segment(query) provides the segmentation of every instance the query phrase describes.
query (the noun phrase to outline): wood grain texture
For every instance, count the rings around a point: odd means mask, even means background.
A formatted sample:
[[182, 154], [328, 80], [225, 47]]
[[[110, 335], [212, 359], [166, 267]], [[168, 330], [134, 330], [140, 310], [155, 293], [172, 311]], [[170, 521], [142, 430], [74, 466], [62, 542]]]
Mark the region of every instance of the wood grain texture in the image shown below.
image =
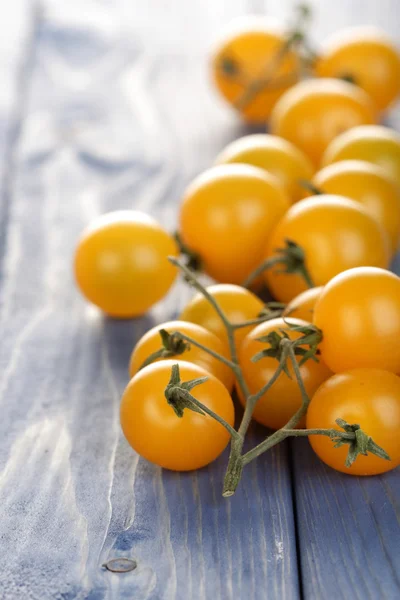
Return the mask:
[[[192, 292], [178, 287], [148, 315], [134, 321], [113, 322], [86, 305], [75, 289], [70, 265], [77, 236], [91, 219], [108, 210], [133, 207], [147, 211], [173, 229], [179, 199], [188, 180], [211, 164], [221, 147], [246, 131], [209, 86], [205, 56], [215, 35], [230, 18], [249, 11], [286, 15], [293, 3], [235, 0], [204, 3], [179, 0], [60, 0], [15, 1], [0, 7], [0, 80], [7, 92], [0, 95], [0, 158], [2, 166], [0, 240], [0, 370], [0, 600], [188, 600], [244, 598], [251, 600], [338, 597], [337, 580], [343, 581], [344, 596], [352, 594], [364, 559], [368, 565], [362, 575], [371, 598], [389, 598], [395, 587], [394, 503], [398, 494], [398, 474], [363, 482], [348, 478], [334, 487], [335, 475], [321, 467], [304, 445], [289, 457], [289, 447], [284, 444], [250, 467], [236, 496], [226, 502], [220, 495], [225, 456], [208, 468], [190, 475], [163, 472], [135, 456], [121, 435], [118, 420], [119, 399], [127, 380], [128, 357], [135, 341], [154, 323], [173, 316]], [[340, 0], [336, 13], [323, 13], [325, 3], [318, 3], [317, 20], [320, 33], [356, 19], [357, 6]], [[395, 0], [382, 2], [378, 12], [374, 0], [362, 3], [364, 15], [394, 32]], [[117, 555], [137, 559], [138, 569], [122, 576], [106, 572], [100, 565]], [[339, 555], [334, 549], [341, 522], [348, 524], [352, 543], [349, 561], [343, 541]], [[318, 506], [318, 514], [310, 527], [310, 500]], [[372, 540], [371, 549], [362, 549], [366, 526]], [[317, 535], [324, 535], [324, 544], [313, 554], [309, 548], [316, 549]], [[301, 551], [300, 574], [296, 549], [296, 527]], [[261, 438], [262, 432], [254, 427], [250, 444]], [[333, 507], [323, 510], [327, 493]]]

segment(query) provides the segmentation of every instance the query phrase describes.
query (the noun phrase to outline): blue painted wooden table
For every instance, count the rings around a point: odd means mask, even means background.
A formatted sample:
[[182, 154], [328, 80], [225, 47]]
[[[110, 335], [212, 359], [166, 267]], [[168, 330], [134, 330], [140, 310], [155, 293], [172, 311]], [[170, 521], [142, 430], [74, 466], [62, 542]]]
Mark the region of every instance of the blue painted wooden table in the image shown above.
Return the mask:
[[[270, 12], [279, 17], [288, 13], [293, 3], [280, 1], [92, 0], [2, 0], [0, 7], [0, 370], [0, 600], [136, 600], [315, 599], [346, 598], [379, 600], [400, 598], [399, 472], [369, 479], [351, 478], [328, 469], [311, 453], [306, 440], [281, 446], [251, 465], [236, 496], [227, 501], [221, 498], [221, 482], [226, 455], [208, 468], [192, 474], [165, 473], [135, 456], [121, 435], [118, 420], [119, 397], [127, 381], [127, 362], [133, 344], [149, 326], [176, 313], [190, 293], [178, 287], [146, 317], [135, 321], [117, 322], [105, 318], [84, 303], [74, 287], [70, 261], [78, 234], [93, 217], [108, 210], [133, 207], [143, 209], [173, 227], [178, 201], [187, 182], [210, 163], [225, 144], [245, 131], [216, 96], [208, 82], [206, 54], [214, 35], [229, 18], [248, 12]], [[362, 22], [381, 25], [398, 39], [398, 0], [337, 0], [333, 3], [315, 1], [315, 38], [322, 38], [337, 27]], [[135, 558], [138, 569], [122, 575], [105, 571], [100, 565], [114, 557]], [[252, 443], [263, 434], [255, 427], [252, 432]]]

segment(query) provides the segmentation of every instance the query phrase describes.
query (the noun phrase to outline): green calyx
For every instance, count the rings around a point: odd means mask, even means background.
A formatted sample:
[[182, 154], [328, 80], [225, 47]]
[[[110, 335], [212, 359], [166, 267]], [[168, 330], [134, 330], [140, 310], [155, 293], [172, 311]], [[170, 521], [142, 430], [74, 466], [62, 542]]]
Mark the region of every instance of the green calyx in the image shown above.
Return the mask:
[[143, 363], [140, 368], [141, 369], [152, 363], [156, 360], [161, 358], [164, 359], [171, 358], [175, 356], [180, 355], [189, 350], [190, 350], [190, 344], [181, 338], [179, 332], [168, 333], [165, 329], [160, 329], [159, 332], [161, 338], [162, 346], [156, 351], [147, 357], [147, 358]]
[[336, 448], [348, 444], [349, 448], [345, 464], [348, 469], [355, 461], [359, 454], [366, 456], [370, 453], [386, 460], [390, 460], [389, 456], [384, 449], [377, 445], [370, 436], [369, 436], [361, 429], [359, 424], [348, 424], [344, 419], [337, 419], [335, 423], [347, 433], [354, 433], [354, 439], [345, 439], [338, 435], [332, 434], [331, 439], [335, 443], [334, 447]]
[[[316, 326], [309, 324], [301, 326], [285, 321], [289, 329], [302, 334], [298, 339], [292, 340], [286, 330], [280, 329], [277, 331], [273, 331], [268, 334], [256, 339], [260, 342], [269, 344], [269, 347], [262, 350], [252, 357], [252, 362], [257, 362], [266, 357], [275, 358], [278, 362], [282, 362], [287, 354], [287, 349], [290, 345], [295, 356], [302, 356], [298, 366], [302, 366], [306, 361], [310, 359], [318, 362], [318, 357], [319, 352], [318, 345], [322, 339], [322, 332]], [[287, 376], [291, 378], [286, 362], [283, 369]]]
[[185, 382], [181, 382], [179, 366], [180, 365], [176, 364], [172, 366], [171, 376], [168, 384], [165, 390], [165, 396], [169, 405], [172, 407], [176, 415], [181, 418], [183, 415], [185, 409], [188, 409], [203, 415], [207, 414], [191, 399], [190, 391], [195, 387], [207, 381], [209, 377], [201, 377]]
[[294, 241], [289, 239], [285, 239], [285, 248], [277, 248], [275, 251], [280, 258], [279, 263], [283, 267], [275, 272], [279, 273], [297, 274], [303, 277], [309, 286], [310, 287], [314, 287], [311, 277], [306, 266], [306, 257], [303, 248]]

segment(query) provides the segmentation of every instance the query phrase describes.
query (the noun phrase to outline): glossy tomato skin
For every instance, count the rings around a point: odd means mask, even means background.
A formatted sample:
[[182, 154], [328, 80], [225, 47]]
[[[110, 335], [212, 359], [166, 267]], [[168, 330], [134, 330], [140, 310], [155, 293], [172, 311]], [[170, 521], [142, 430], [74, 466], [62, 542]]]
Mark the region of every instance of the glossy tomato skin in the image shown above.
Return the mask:
[[393, 255], [398, 247], [400, 235], [400, 189], [391, 179], [382, 168], [365, 161], [355, 160], [349, 160], [334, 163], [323, 168], [313, 177], [313, 184], [318, 188], [328, 194], [338, 194], [349, 198], [361, 203], [371, 215], [381, 225], [388, 235]]
[[400, 277], [386, 270], [369, 267], [363, 267], [348, 270], [335, 277], [325, 287], [315, 306], [314, 323], [324, 332], [321, 347], [322, 357], [333, 372], [342, 372], [350, 369], [363, 367], [378, 368], [400, 373]]
[[306, 195], [304, 188], [299, 184], [300, 180], [310, 180], [314, 172], [313, 165], [307, 156], [287, 140], [268, 134], [253, 134], [235, 140], [224, 149], [217, 158], [216, 164], [233, 163], [246, 163], [263, 169], [275, 175], [285, 189], [291, 203], [298, 201]]
[[[269, 344], [258, 341], [259, 338], [274, 331], [278, 332], [282, 329], [286, 331], [291, 339], [297, 339], [301, 334], [291, 331], [282, 318], [271, 320], [259, 325], [247, 335], [242, 344], [239, 353], [239, 361], [247, 384], [252, 394], [257, 393], [273, 376], [279, 364], [277, 360], [271, 357], [263, 358], [255, 363], [251, 361], [252, 357], [262, 350], [268, 348]], [[289, 363], [289, 371], [292, 376], [291, 380], [283, 371], [267, 393], [263, 395], [257, 404], [253, 414], [256, 421], [270, 428], [278, 429], [284, 426], [300, 407], [302, 402], [301, 395], [295, 376], [292, 365]], [[307, 393], [311, 396], [317, 389], [332, 373], [321, 360], [319, 364], [309, 359], [300, 369]], [[307, 325], [304, 321], [298, 319], [290, 318], [290, 323], [297, 325]], [[242, 394], [238, 394], [243, 405], [245, 404]], [[298, 425], [304, 427], [305, 419]]]
[[343, 132], [360, 125], [375, 123], [377, 118], [373, 104], [366, 92], [354, 85], [344, 81], [332, 79], [306, 80], [297, 84], [283, 95], [275, 106], [271, 116], [271, 132], [288, 140], [309, 156], [315, 166], [319, 165], [324, 151], [332, 140]]
[[[206, 329], [197, 324], [181, 321], [172, 321], [158, 325], [146, 332], [144, 336], [140, 339], [133, 350], [130, 360], [129, 371], [130, 377], [133, 377], [140, 369], [147, 358], [153, 353], [159, 350], [162, 346], [161, 338], [159, 333], [160, 329], [164, 329], [169, 333], [180, 332], [188, 336], [192, 339], [228, 359], [229, 359], [229, 351], [227, 345], [215, 335]], [[234, 379], [232, 370], [227, 366], [203, 350], [192, 344], [188, 350], [181, 354], [176, 356], [177, 359], [196, 364], [212, 374], [224, 384], [228, 391], [232, 390]], [[166, 359], [161, 358], [156, 361], [165, 360]]]
[[312, 323], [315, 305], [323, 290], [323, 286], [311, 288], [306, 290], [291, 300], [284, 310], [283, 314], [284, 318], [291, 317]]
[[[250, 291], [242, 287], [229, 284], [219, 284], [207, 287], [207, 290], [215, 299], [221, 307], [229, 321], [236, 324], [257, 318], [264, 307], [263, 302], [254, 294]], [[224, 324], [214, 309], [204, 297], [198, 292], [184, 308], [180, 314], [179, 319], [183, 321], [187, 321], [198, 324], [215, 334], [221, 340], [227, 345], [227, 336]], [[238, 347], [252, 327], [239, 328], [235, 333], [236, 344]]]
[[382, 167], [391, 178], [400, 186], [400, 137], [399, 133], [387, 127], [376, 125], [355, 127], [355, 128], [342, 134], [332, 141], [325, 151], [322, 161], [323, 166], [339, 161], [356, 159], [367, 161]]
[[[339, 273], [352, 267], [369, 265], [387, 268], [390, 255], [388, 238], [382, 228], [359, 203], [343, 197], [330, 195], [320, 195], [303, 200], [292, 206], [281, 221], [271, 237], [267, 247], [265, 259], [276, 255], [276, 249], [284, 247], [286, 239], [295, 241], [302, 247], [305, 253], [307, 267], [315, 286], [322, 286]], [[265, 272], [266, 282], [272, 294], [277, 300], [287, 303], [308, 287], [300, 275], [281, 273], [279, 265]]]
[[[273, 76], [274, 86], [259, 92], [242, 107], [238, 109], [245, 120], [252, 123], [263, 123], [269, 118], [272, 108], [278, 99], [290, 85], [297, 81], [300, 65], [299, 56], [292, 50], [286, 53], [277, 67], [273, 64], [276, 54], [286, 41], [286, 33], [280, 25], [265, 17], [259, 16], [247, 16], [234, 20], [218, 40], [212, 53], [212, 75], [217, 88], [221, 94], [231, 105], [235, 106], [251, 83], [258, 79]], [[282, 83], [276, 85], [278, 79]]]
[[372, 454], [367, 456], [359, 455], [351, 467], [347, 468], [345, 462], [348, 450], [348, 445], [336, 448], [328, 437], [313, 435], [308, 438], [318, 457], [331, 467], [346, 474], [366, 476], [380, 474], [396, 468], [400, 463], [400, 378], [392, 373], [382, 370], [365, 368], [351, 370], [333, 376], [322, 384], [313, 397], [309, 406], [307, 416], [307, 428], [340, 429], [335, 421], [340, 418], [351, 424], [359, 424], [365, 433], [387, 452], [391, 460], [387, 461]]
[[249, 165], [235, 164], [237, 165], [222, 165], [211, 168], [196, 178], [188, 188], [184, 196], [180, 211], [180, 233], [185, 244], [200, 255], [205, 272], [219, 282], [240, 284], [261, 261], [266, 241], [272, 230], [288, 208], [289, 202], [283, 189], [276, 178], [263, 170]]
[[400, 55], [388, 36], [379, 28], [368, 26], [359, 26], [343, 29], [339, 31], [326, 41], [321, 50], [315, 65], [315, 72], [320, 77], [349, 77], [369, 94], [378, 110], [383, 112], [397, 98], [400, 92]]
[[178, 248], [172, 237], [153, 219], [144, 213], [126, 210], [109, 213], [97, 218], [83, 233], [76, 248], [74, 266], [76, 280], [81, 291], [86, 298], [110, 316], [121, 318], [135, 317], [143, 314], [166, 294], [173, 283], [177, 273], [176, 268], [168, 262], [167, 256], [178, 256]]
[[121, 401], [120, 416], [122, 429], [127, 440], [134, 450], [147, 460], [167, 469], [178, 471], [186, 471], [201, 468], [216, 459], [226, 447], [230, 439], [230, 435], [223, 426], [210, 417], [185, 409], [183, 415], [180, 419], [167, 402], [164, 393], [171, 375], [171, 369], [174, 364], [179, 364], [181, 380], [186, 381], [205, 376], [209, 378], [206, 382], [193, 388], [191, 394], [198, 400], [227, 421], [232, 427], [234, 422], [234, 407], [230, 396], [224, 385], [215, 377], [197, 365], [182, 361], [166, 360], [147, 366], [133, 377], [125, 390]]

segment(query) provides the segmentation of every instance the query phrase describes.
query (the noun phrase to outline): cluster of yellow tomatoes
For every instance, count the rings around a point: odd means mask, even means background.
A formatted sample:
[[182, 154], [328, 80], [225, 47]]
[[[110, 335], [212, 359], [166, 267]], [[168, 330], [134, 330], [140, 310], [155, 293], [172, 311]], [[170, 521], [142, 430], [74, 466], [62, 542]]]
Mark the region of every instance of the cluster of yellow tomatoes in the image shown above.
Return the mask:
[[[206, 289], [217, 302], [231, 324], [245, 324], [234, 331], [237, 359], [250, 392], [255, 395], [274, 375], [278, 362], [271, 356], [253, 363], [252, 358], [269, 344], [261, 340], [271, 333], [285, 331], [291, 340], [300, 334], [287, 325], [313, 323], [322, 331], [319, 362], [308, 360], [299, 369], [311, 403], [302, 426], [311, 429], [336, 429], [336, 418], [359, 424], [390, 456], [390, 462], [373, 455], [362, 456], [346, 471], [356, 474], [379, 474], [400, 465], [400, 278], [387, 269], [398, 247], [400, 232], [400, 136], [390, 129], [376, 124], [380, 114], [400, 93], [400, 58], [391, 43], [379, 32], [365, 28], [338, 36], [324, 48], [312, 66], [317, 77], [296, 83], [300, 75], [300, 58], [283, 33], [261, 18], [233, 26], [218, 47], [213, 59], [214, 78], [223, 95], [250, 121], [270, 120], [271, 134], [253, 134], [234, 141], [216, 158], [215, 165], [200, 175], [186, 189], [179, 210], [179, 237], [181, 244], [150, 217], [136, 211], [118, 211], [99, 218], [84, 232], [75, 252], [75, 277], [86, 298], [113, 317], [128, 318], [142, 315], [168, 292], [178, 272], [168, 257], [177, 257], [184, 246], [200, 260], [202, 270], [217, 282]], [[178, 321], [163, 323], [148, 331], [133, 349], [129, 369], [131, 379], [121, 401], [121, 425], [130, 445], [146, 459], [169, 469], [188, 470], [202, 467], [216, 458], [229, 443], [229, 433], [213, 418], [188, 410], [179, 419], [164, 397], [174, 363], [179, 365], [182, 382], [208, 375], [208, 380], [190, 391], [195, 398], [233, 426], [234, 410], [231, 394], [235, 383], [226, 330], [214, 308], [200, 292], [183, 308]], [[301, 405], [301, 393], [295, 379], [282, 372], [256, 406], [253, 417], [268, 428], [281, 429]], [[334, 448], [330, 439], [313, 434], [309, 439], [316, 453], [330, 466], [345, 472], [345, 448]], [[288, 240], [302, 250], [308, 277], [302, 276], [280, 259]], [[270, 319], [257, 292], [265, 283], [283, 313]], [[270, 264], [264, 273], [251, 277], [262, 263]], [[353, 82], [335, 79], [345, 76]]]

